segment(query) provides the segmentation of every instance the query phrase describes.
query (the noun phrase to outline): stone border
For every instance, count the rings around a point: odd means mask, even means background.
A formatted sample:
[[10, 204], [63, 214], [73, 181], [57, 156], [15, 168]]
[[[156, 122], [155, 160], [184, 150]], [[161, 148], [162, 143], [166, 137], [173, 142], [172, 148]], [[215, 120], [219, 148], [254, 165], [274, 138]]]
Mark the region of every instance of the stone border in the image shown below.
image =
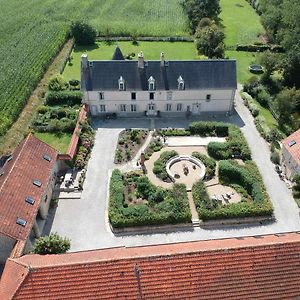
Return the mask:
[[205, 177], [206, 169], [206, 168], [202, 161], [198, 159], [191, 155], [178, 155], [176, 156], [171, 158], [167, 161], [166, 166], [166, 170], [168, 175], [174, 183], [176, 181], [175, 177], [171, 171], [170, 169], [172, 165], [178, 162], [183, 160], [187, 160], [197, 165], [200, 169], [201, 170], [199, 178], [201, 180]]
[[202, 228], [212, 229], [214, 227], [226, 226], [239, 225], [251, 225], [251, 224], [255, 226], [261, 225], [264, 223], [269, 223], [277, 221], [274, 215], [271, 216], [259, 217], [252, 217], [236, 218], [226, 219], [214, 220], [210, 220], [206, 221], [200, 220], [200, 225], [198, 225]]

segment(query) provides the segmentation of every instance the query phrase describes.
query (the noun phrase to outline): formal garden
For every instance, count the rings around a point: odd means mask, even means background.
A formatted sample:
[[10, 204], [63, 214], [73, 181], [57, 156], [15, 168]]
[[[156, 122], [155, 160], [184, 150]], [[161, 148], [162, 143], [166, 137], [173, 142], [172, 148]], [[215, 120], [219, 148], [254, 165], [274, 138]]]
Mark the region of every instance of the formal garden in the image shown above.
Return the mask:
[[[138, 167], [124, 173], [118, 168], [113, 171], [110, 182], [109, 207], [109, 219], [113, 228], [120, 228], [136, 226], [191, 223], [193, 210], [190, 199], [194, 204], [194, 209], [203, 223], [209, 220], [236, 219], [248, 217], [272, 217], [273, 209], [269, 197], [265, 189], [262, 178], [254, 161], [251, 160], [251, 152], [243, 135], [239, 128], [235, 125], [217, 122], [193, 122], [185, 129], [166, 129], [148, 133], [153, 135], [141, 155]], [[199, 145], [189, 145], [189, 138], [199, 140]], [[173, 145], [179, 139], [181, 144]], [[182, 141], [186, 141], [186, 145], [182, 145]]]

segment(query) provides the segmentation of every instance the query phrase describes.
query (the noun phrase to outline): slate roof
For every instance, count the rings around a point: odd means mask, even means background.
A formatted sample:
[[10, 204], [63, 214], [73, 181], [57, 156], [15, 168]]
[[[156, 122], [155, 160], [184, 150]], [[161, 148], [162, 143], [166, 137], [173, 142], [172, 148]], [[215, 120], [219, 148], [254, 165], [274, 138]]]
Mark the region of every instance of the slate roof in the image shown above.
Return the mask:
[[0, 298], [4, 300], [9, 299], [56, 299], [180, 299], [290, 299], [300, 296], [299, 278], [300, 274], [300, 232], [284, 234], [216, 240], [127, 248], [115, 248], [58, 255], [26, 255], [20, 258], [8, 260], [1, 279], [0, 288]]
[[116, 46], [112, 59], [113, 60], [125, 60], [121, 50], [119, 47], [120, 46]]
[[283, 140], [282, 143], [283, 145], [297, 163], [300, 164], [300, 129], [299, 129]]
[[[30, 133], [25, 140], [16, 148], [11, 157], [0, 170], [1, 175], [0, 178], [0, 233], [16, 240], [26, 240], [29, 235], [33, 225], [43, 193], [49, 180], [50, 175], [57, 158], [57, 151], [48, 145], [38, 139]], [[18, 217], [28, 222], [24, 227], [15, 223]], [[29, 204], [25, 200], [27, 196], [32, 197], [35, 201], [33, 205]], [[39, 188], [33, 184], [33, 180], [38, 180], [43, 184]], [[42, 157], [47, 154], [51, 159], [50, 162]]]
[[148, 79], [153, 75], [155, 82], [156, 90], [178, 90], [178, 79], [180, 75], [183, 79], [186, 90], [209, 89], [236, 89], [237, 85], [236, 76], [236, 60], [205, 60], [183, 61], [167, 61], [165, 67], [161, 67], [160, 61], [147, 61], [144, 69], [138, 69], [138, 61], [123, 61], [113, 60], [111, 61], [89, 61], [88, 71], [84, 74], [86, 80], [85, 85], [87, 90], [92, 91], [118, 90], [118, 80], [121, 76], [124, 78], [126, 90], [138, 91], [141, 90], [148, 90]]

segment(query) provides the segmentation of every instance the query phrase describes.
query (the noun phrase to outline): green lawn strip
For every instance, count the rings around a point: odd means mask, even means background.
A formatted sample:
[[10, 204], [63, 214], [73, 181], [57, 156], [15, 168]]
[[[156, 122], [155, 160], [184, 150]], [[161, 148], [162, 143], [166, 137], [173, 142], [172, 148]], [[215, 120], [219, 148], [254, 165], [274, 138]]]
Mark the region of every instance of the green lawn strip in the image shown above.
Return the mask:
[[63, 75], [66, 80], [75, 79], [80, 79], [80, 62], [82, 53], [87, 53], [90, 60], [111, 60], [116, 46], [118, 44], [120, 48], [124, 56], [125, 56], [131, 53], [135, 53], [135, 59], [137, 59], [137, 55], [140, 51], [144, 51], [144, 56], [146, 60], [160, 60], [160, 52], [164, 52], [167, 60], [190, 60], [201, 59], [197, 54], [195, 44], [192, 42], [149, 42], [145, 41], [139, 42], [137, 46], [132, 44], [132, 42], [126, 42], [123, 41], [119, 42], [114, 42], [109, 45], [104, 42], [97, 42], [96, 46], [84, 47], [75, 47], [71, 55], [72, 59], [71, 65], [67, 64], [65, 69]]
[[[248, 69], [249, 65], [253, 64], [254, 63], [258, 63], [258, 58], [259, 60], [260, 53], [253, 53], [241, 51], [226, 51], [225, 56], [231, 59], [236, 59], [237, 61], [237, 76], [238, 82], [242, 84], [246, 82], [250, 77], [254, 76]], [[260, 77], [260, 75], [255, 75], [255, 76]]]
[[263, 27], [260, 21], [260, 17], [250, 5], [247, 1], [243, 0], [221, 0], [220, 5], [222, 10], [220, 16], [221, 21], [224, 28], [226, 37], [225, 40], [225, 46], [235, 46], [238, 44], [251, 44], [259, 40], [257, 36], [264, 31]]
[[34, 135], [38, 138], [44, 142], [48, 144], [54, 148], [62, 154], [66, 153], [69, 146], [69, 144], [71, 140], [72, 134], [64, 133], [57, 133], [59, 134], [53, 133], [49, 133], [35, 132]]

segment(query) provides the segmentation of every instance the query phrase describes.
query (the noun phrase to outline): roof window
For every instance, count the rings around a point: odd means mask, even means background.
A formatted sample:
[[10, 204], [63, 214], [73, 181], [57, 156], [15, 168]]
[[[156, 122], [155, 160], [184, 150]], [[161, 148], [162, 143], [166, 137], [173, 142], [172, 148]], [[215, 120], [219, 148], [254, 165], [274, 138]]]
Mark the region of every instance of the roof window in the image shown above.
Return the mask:
[[38, 187], [41, 187], [42, 184], [41, 181], [37, 180], [33, 180], [33, 184]]
[[52, 159], [51, 158], [49, 155], [45, 154], [43, 157], [46, 161], [51, 162]]
[[178, 82], [178, 89], [180, 90], [184, 90], [185, 87], [184, 82], [184, 81], [181, 75], [180, 75], [177, 80]]
[[151, 75], [150, 78], [148, 80], [149, 87], [147, 88], [150, 90], [155, 90], [155, 80]]
[[125, 89], [125, 82], [122, 76], [121, 75], [118, 81], [119, 86], [119, 90], [121, 91], [124, 91]]
[[32, 205], [36, 202], [35, 201], [31, 196], [27, 196], [25, 199], [26, 202]]
[[288, 145], [290, 147], [291, 147], [297, 143], [295, 142], [297, 141], [293, 140], [289, 142]]
[[25, 220], [21, 218], [17, 218], [16, 223], [17, 224], [21, 226], [25, 227], [25, 226], [27, 222], [26, 220], [25, 222]]

